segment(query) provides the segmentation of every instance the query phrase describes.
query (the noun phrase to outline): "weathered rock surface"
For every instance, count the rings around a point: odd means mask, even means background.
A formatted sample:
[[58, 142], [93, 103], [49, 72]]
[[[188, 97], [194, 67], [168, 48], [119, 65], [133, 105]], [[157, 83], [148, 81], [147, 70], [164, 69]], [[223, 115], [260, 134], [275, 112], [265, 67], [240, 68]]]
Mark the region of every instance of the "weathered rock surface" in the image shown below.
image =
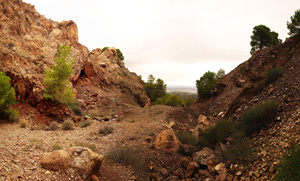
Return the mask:
[[12, 80], [12, 85], [15, 89], [18, 102], [26, 102], [35, 108], [43, 99], [42, 93], [44, 89], [43, 82], [43, 71], [49, 66], [54, 64], [54, 58], [57, 52], [58, 45], [69, 45], [71, 49], [71, 57], [75, 60], [73, 68], [74, 72], [71, 78], [73, 88], [77, 94], [77, 98], [82, 99], [84, 108], [89, 109], [95, 102], [91, 101], [89, 97], [85, 97], [85, 93], [88, 91], [99, 94], [95, 101], [100, 101], [109, 100], [113, 98], [118, 99], [120, 103], [126, 103], [135, 105], [144, 106], [148, 104], [149, 100], [143, 88], [143, 83], [137, 75], [129, 71], [118, 57], [114, 48], [110, 48], [103, 52], [99, 48], [90, 52], [86, 47], [78, 43], [78, 31], [76, 23], [71, 20], [58, 23], [39, 14], [32, 5], [24, 3], [20, 0], [12, 1], [0, 1], [0, 50], [0, 70], [7, 74]]
[[173, 131], [168, 129], [169, 130], [164, 130], [159, 133], [156, 138], [154, 142], [154, 146], [157, 150], [158, 149], [166, 151], [177, 152], [179, 148], [179, 145], [180, 143], [175, 134]]
[[48, 153], [43, 154], [41, 157], [40, 162], [42, 167], [47, 169], [50, 170], [57, 171], [66, 172], [70, 174], [82, 176], [83, 178], [87, 178], [92, 172], [98, 172], [102, 163], [103, 157], [100, 155], [94, 152], [88, 148], [82, 147], [72, 147], [62, 150], [58, 150]]
[[212, 160], [216, 158], [216, 157], [213, 152], [214, 151], [209, 148], [205, 147], [202, 150], [193, 154], [193, 160], [196, 161], [202, 165], [208, 165], [209, 160], [210, 161], [214, 161]]

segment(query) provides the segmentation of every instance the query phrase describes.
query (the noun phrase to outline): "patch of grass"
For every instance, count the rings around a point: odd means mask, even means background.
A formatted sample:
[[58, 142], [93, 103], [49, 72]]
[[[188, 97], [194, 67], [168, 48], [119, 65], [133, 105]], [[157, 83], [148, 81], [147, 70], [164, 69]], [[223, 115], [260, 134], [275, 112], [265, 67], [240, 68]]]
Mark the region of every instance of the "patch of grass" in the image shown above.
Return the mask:
[[258, 130], [263, 126], [266, 126], [272, 119], [275, 115], [278, 105], [278, 101], [274, 100], [268, 100], [258, 103], [251, 108], [245, 111], [243, 115], [241, 116], [241, 120], [240, 125], [242, 130], [243, 129], [247, 135], [251, 135], [254, 132]]
[[90, 149], [95, 152], [97, 152], [97, 149], [95, 145], [93, 144], [83, 142], [80, 142], [75, 144], [77, 146], [85, 147]]
[[78, 103], [75, 103], [71, 104], [67, 104], [67, 107], [75, 114], [79, 116], [83, 116], [84, 112], [83, 114], [83, 111]]
[[276, 167], [277, 173], [274, 180], [282, 180], [299, 181], [300, 179], [300, 171], [299, 167], [300, 163], [300, 145], [296, 145], [295, 143], [290, 149], [281, 161], [279, 165]]
[[60, 145], [56, 144], [55, 143], [52, 147], [53, 152], [55, 150], [61, 150], [62, 148]]
[[54, 131], [58, 129], [57, 121], [56, 123], [55, 121], [53, 122], [49, 125], [49, 130]]
[[126, 147], [120, 146], [122, 147], [118, 147], [109, 151], [108, 151], [106, 156], [114, 163], [130, 164], [138, 162], [140, 159], [141, 161], [140, 156], [138, 152], [128, 147]]
[[82, 127], [86, 127], [91, 125], [93, 123], [91, 121], [88, 120], [80, 122], [79, 126]]
[[99, 129], [98, 133], [105, 136], [106, 135], [113, 133], [113, 127], [105, 125], [105, 126], [99, 128]]
[[196, 136], [190, 132], [189, 131], [186, 131], [182, 132], [178, 134], [177, 133], [177, 137], [182, 144], [193, 145], [197, 144], [196, 143]]
[[73, 130], [74, 129], [74, 125], [73, 121], [69, 120], [67, 120], [63, 122], [62, 125], [62, 129], [65, 130]]
[[20, 122], [20, 127], [22, 128], [26, 128], [27, 124], [27, 121], [23, 120]]
[[213, 147], [216, 143], [220, 142], [224, 142], [227, 137], [234, 133], [236, 126], [231, 122], [227, 120], [223, 119], [217, 122], [216, 122], [214, 126], [210, 127], [203, 132], [199, 134], [199, 139], [198, 144], [202, 145], [200, 146], [204, 146]]
[[282, 71], [280, 67], [276, 67], [269, 69], [265, 76], [266, 80], [266, 83], [270, 83], [277, 79], [281, 74]]
[[38, 149], [40, 149], [40, 145], [41, 141], [40, 139], [33, 139], [32, 141], [31, 139], [32, 145], [33, 146]]
[[248, 139], [242, 138], [236, 138], [236, 139], [232, 144], [230, 147], [226, 147], [225, 150], [221, 150], [220, 153], [221, 160], [226, 161], [230, 161], [233, 163], [245, 162], [249, 162], [253, 161], [255, 157], [254, 156], [253, 151], [251, 147]]
[[[137, 180], [148, 180], [146, 175], [147, 175], [145, 167], [145, 161], [144, 154], [140, 148], [134, 148], [122, 146], [115, 148], [107, 152], [106, 155], [109, 160], [114, 163], [119, 163], [127, 165], [131, 165], [136, 174], [137, 178], [138, 176]], [[146, 155], [149, 156], [149, 154]]]

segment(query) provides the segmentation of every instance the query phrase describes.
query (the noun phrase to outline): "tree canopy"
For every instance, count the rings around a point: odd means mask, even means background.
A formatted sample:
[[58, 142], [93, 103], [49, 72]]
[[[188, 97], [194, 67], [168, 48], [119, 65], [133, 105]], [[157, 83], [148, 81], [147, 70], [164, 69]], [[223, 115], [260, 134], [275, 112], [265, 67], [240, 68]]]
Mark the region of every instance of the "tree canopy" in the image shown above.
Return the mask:
[[71, 57], [71, 50], [69, 46], [59, 46], [59, 49], [57, 54], [55, 58], [55, 62], [56, 64], [52, 66], [47, 68], [44, 72], [45, 75], [44, 80], [45, 90], [43, 96], [44, 98], [49, 99], [63, 103], [67, 104], [72, 103], [74, 103], [74, 94], [71, 87], [69, 86], [70, 82], [69, 79], [73, 72], [72, 66], [74, 61]]
[[166, 94], [167, 96], [166, 90], [167, 86], [161, 78], [160, 80], [160, 78], [155, 81], [155, 79], [153, 75], [150, 75], [149, 74], [147, 83], [145, 85], [145, 89], [146, 93], [149, 97], [151, 101], [151, 102], [155, 102], [158, 98], [163, 98]]
[[6, 76], [5, 73], [0, 71], [0, 119], [7, 119], [11, 121], [17, 120], [16, 119], [20, 116], [19, 115], [18, 111], [8, 108], [14, 104], [15, 104], [16, 100], [15, 95], [15, 91], [13, 87], [11, 87], [10, 82], [11, 81], [10, 77]]
[[218, 79], [224, 76], [225, 74], [225, 70], [221, 69], [219, 69], [216, 75], [217, 80]]
[[258, 25], [253, 28], [253, 35], [251, 36], [251, 40], [250, 44], [252, 48], [251, 49], [250, 53], [253, 54], [257, 51], [262, 49], [266, 47], [269, 47], [277, 45], [281, 43], [283, 41], [280, 39], [278, 39], [278, 33], [275, 32], [270, 30], [270, 28], [264, 25]]
[[217, 80], [216, 73], [209, 71], [208, 70], [201, 78], [200, 76], [200, 80], [196, 80], [196, 84], [198, 95], [199, 96], [201, 96], [205, 98], [211, 97], [211, 90], [213, 90], [217, 85]]
[[294, 35], [299, 35], [300, 33], [300, 9], [299, 9], [297, 10], [296, 10], [294, 15], [290, 17], [291, 22], [288, 21], [287, 24], [287, 28], [289, 29], [289, 33], [288, 34], [292, 37], [296, 36]]

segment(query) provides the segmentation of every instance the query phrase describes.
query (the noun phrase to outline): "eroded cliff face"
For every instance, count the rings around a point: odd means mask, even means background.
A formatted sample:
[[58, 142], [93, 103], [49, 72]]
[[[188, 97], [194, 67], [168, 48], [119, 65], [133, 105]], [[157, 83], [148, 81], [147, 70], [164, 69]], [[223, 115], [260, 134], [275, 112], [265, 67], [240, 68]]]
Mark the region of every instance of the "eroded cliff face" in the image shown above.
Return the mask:
[[[83, 108], [92, 108], [96, 102], [106, 100], [115, 100], [113, 101], [105, 101], [109, 103], [115, 103], [117, 99], [119, 103], [126, 103], [143, 106], [149, 104], [149, 100], [143, 88], [143, 83], [136, 74], [129, 72], [120, 59], [118, 59], [114, 48], [110, 48], [103, 52], [99, 48], [90, 52], [86, 47], [78, 43], [78, 31], [77, 26], [72, 20], [59, 23], [46, 18], [38, 13], [32, 5], [24, 3], [20, 0], [0, 0], [0, 70], [6, 73], [12, 80], [12, 85], [15, 89], [18, 102], [30, 105], [35, 108], [43, 107], [41, 103], [45, 104], [42, 95], [44, 89], [43, 84], [43, 72], [47, 66], [53, 65], [55, 56], [59, 45], [69, 45], [71, 48], [71, 55], [75, 62], [73, 67], [74, 73], [71, 78], [72, 85], [78, 99]], [[43, 113], [42, 109], [38, 111]]]

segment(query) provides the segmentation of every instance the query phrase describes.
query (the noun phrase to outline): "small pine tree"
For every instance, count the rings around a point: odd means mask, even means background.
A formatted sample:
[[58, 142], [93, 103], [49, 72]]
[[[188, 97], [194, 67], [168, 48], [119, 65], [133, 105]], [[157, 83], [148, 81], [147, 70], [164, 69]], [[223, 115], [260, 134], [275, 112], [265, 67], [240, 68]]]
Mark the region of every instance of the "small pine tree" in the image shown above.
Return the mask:
[[10, 82], [11, 81], [10, 77], [6, 76], [5, 73], [0, 71], [0, 119], [8, 119], [9, 121], [13, 121], [17, 120], [19, 116], [19, 112], [17, 110], [9, 109], [10, 106], [14, 104], [15, 104], [16, 100], [15, 95], [15, 91], [13, 87], [11, 87]]
[[149, 75], [147, 83], [144, 86], [146, 93], [150, 99], [150, 100], [152, 103], [156, 101], [158, 98], [162, 98], [167, 95], [166, 88], [167, 90], [167, 86], [161, 78], [160, 80], [160, 78], [155, 81], [155, 79], [153, 75]]
[[288, 20], [287, 24], [287, 28], [291, 31], [288, 34], [292, 37], [296, 36], [294, 35], [299, 35], [300, 33], [300, 9], [299, 9], [297, 10], [296, 10], [294, 15], [290, 17], [291, 21], [290, 23]]
[[251, 49], [250, 53], [251, 55], [255, 53], [255, 52], [264, 48], [274, 46], [279, 44], [283, 41], [282, 40], [278, 38], [278, 33], [277, 33], [273, 31], [271, 32], [270, 28], [264, 25], [258, 25], [253, 28], [253, 35], [251, 36], [251, 40], [250, 44], [252, 48]]
[[44, 71], [45, 77], [44, 84], [46, 88], [44, 92], [43, 97], [47, 99], [51, 99], [52, 101], [56, 101], [67, 104], [70, 103], [74, 103], [74, 94], [71, 87], [67, 86], [70, 84], [69, 77], [73, 74], [73, 70], [72, 68], [74, 61], [70, 56], [71, 50], [69, 46], [59, 46], [59, 49], [57, 54], [55, 58], [55, 61], [56, 65], [53, 65], [50, 69], [49, 67]]

